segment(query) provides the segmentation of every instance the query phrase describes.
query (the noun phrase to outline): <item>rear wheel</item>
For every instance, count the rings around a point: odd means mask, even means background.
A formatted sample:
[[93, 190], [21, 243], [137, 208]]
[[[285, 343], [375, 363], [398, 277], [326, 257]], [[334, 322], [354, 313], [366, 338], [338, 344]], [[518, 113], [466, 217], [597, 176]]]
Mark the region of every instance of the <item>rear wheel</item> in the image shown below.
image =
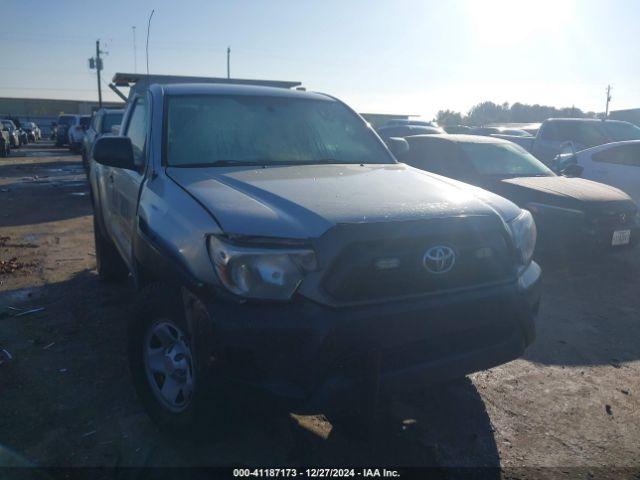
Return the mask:
[[115, 282], [124, 280], [128, 275], [128, 269], [112, 242], [104, 236], [94, 214], [94, 235], [97, 267], [98, 275], [101, 281], [108, 282]]

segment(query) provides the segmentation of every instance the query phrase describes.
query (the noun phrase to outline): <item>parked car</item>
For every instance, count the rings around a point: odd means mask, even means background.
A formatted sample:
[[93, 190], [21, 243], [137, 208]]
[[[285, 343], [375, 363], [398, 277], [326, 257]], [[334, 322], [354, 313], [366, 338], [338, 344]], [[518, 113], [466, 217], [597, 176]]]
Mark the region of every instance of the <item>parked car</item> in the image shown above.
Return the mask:
[[10, 135], [9, 131], [5, 128], [4, 124], [0, 123], [0, 156], [5, 157], [9, 157], [11, 150], [11, 146]]
[[572, 151], [558, 157], [556, 164], [559, 170], [565, 170], [577, 164], [576, 174], [583, 178], [607, 184], [616, 187], [630, 195], [636, 203], [640, 205], [640, 141], [635, 141], [614, 142], [587, 149], [576, 153]]
[[56, 125], [56, 130], [55, 147], [61, 147], [69, 144], [69, 131], [71, 126], [76, 126], [79, 122], [79, 115], [64, 114], [59, 116]]
[[437, 127], [437, 125], [432, 122], [414, 119], [390, 119], [383, 127], [392, 126], [402, 126], [407, 125], [420, 126]]
[[404, 137], [410, 135], [435, 134], [442, 134], [446, 133], [442, 128], [438, 127], [415, 125], [399, 125], [395, 126], [384, 126], [377, 129], [377, 133], [385, 140], [394, 137]]
[[21, 128], [26, 134], [29, 142], [35, 142], [41, 139], [41, 134], [40, 130], [34, 122], [21, 122]]
[[640, 140], [640, 128], [628, 122], [612, 120], [582, 119], [549, 119], [544, 121], [535, 137], [502, 137], [521, 145], [545, 164], [550, 165], [565, 144], [571, 143], [576, 151], [608, 143], [629, 140]]
[[57, 141], [57, 133], [58, 129], [57, 122], [52, 122], [50, 128], [50, 137], [49, 135], [50, 140], [55, 141]]
[[20, 148], [23, 143], [19, 131], [12, 120], [3, 119], [0, 120], [9, 134], [10, 142], [10, 148]]
[[466, 134], [470, 133], [471, 129], [471, 127], [463, 125], [451, 125], [447, 126], [442, 126], [443, 130], [447, 133], [454, 134]]
[[533, 136], [526, 131], [521, 129], [505, 127], [487, 126], [489, 127], [474, 127], [470, 129], [469, 134], [476, 135], [488, 136], [493, 135], [506, 135], [522, 137], [531, 137]]
[[91, 122], [91, 116], [87, 115], [77, 116], [74, 122], [68, 127], [69, 145], [69, 149], [74, 153], [81, 153], [84, 138], [86, 130], [88, 129]]
[[83, 165], [88, 169], [88, 161], [94, 144], [97, 139], [104, 135], [111, 135], [113, 127], [121, 124], [124, 110], [118, 109], [107, 109], [103, 108], [95, 112], [90, 125], [85, 134], [83, 140], [82, 153]]
[[97, 269], [101, 280], [121, 280], [130, 273], [139, 293], [130, 335], [130, 366], [139, 395], [151, 416], [163, 427], [190, 432], [203, 412], [215, 409], [206, 387], [213, 383], [219, 399], [227, 379], [266, 390], [290, 405], [332, 404], [342, 406], [373, 401], [373, 395], [359, 394], [374, 384], [384, 391], [395, 391], [461, 376], [515, 359], [533, 341], [539, 297], [540, 268], [531, 258], [535, 243], [535, 227], [531, 215], [507, 200], [481, 190], [399, 164], [362, 117], [335, 98], [310, 92], [244, 85], [155, 85], [128, 100], [120, 136], [102, 136], [94, 145], [89, 176], [94, 208]]
[[402, 157], [403, 161], [415, 167], [468, 183], [485, 189], [507, 198], [533, 214], [538, 230], [539, 250], [549, 252], [587, 250], [603, 247], [611, 249], [634, 245], [640, 240], [640, 223], [637, 206], [627, 194], [613, 187], [584, 179], [559, 176], [521, 147], [506, 140], [490, 137], [462, 135], [446, 135], [429, 136], [407, 137], [410, 148]]

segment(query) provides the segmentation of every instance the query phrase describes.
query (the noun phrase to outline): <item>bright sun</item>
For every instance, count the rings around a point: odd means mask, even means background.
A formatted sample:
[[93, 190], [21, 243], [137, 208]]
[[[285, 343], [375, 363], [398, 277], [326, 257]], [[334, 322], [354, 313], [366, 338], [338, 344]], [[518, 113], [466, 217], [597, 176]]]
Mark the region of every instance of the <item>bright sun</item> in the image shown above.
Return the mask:
[[496, 45], [508, 43], [512, 45], [530, 41], [535, 35], [557, 34], [564, 30], [568, 27], [574, 8], [573, 0], [538, 0], [534, 2], [518, 0], [468, 0], [467, 9], [474, 26], [474, 38], [482, 45]]

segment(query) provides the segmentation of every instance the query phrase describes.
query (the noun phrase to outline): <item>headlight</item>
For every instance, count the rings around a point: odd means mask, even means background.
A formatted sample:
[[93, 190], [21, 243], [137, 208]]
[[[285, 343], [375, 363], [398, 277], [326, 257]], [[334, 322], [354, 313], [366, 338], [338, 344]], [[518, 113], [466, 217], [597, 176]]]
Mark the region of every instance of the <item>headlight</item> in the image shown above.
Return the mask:
[[215, 236], [210, 236], [208, 240], [209, 253], [216, 272], [223, 285], [232, 293], [248, 298], [263, 299], [288, 300], [299, 286], [306, 272], [316, 270], [316, 261], [315, 254], [312, 250], [303, 248], [293, 248], [288, 246], [268, 248], [235, 245]]
[[514, 219], [508, 224], [510, 228], [513, 239], [521, 261], [523, 265], [528, 265], [532, 258], [535, 248], [537, 234], [535, 222], [530, 212], [526, 210], [522, 210], [519, 216]]

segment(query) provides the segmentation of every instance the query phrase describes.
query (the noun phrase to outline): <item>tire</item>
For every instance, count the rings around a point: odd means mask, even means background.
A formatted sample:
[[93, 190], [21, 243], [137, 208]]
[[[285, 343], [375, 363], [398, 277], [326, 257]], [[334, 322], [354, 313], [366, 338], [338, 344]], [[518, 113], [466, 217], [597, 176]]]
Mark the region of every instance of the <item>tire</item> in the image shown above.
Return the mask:
[[[197, 327], [200, 335], [193, 336], [188, 326], [184, 300], [180, 289], [159, 282], [148, 285], [139, 293], [134, 305], [133, 316], [129, 325], [128, 339], [129, 365], [136, 391], [148, 414], [161, 430], [193, 439], [201, 433], [213, 431], [208, 428], [214, 417], [229, 419], [228, 415], [222, 416], [225, 409], [223, 383], [214, 381], [209, 367], [211, 355], [207, 353], [206, 335]], [[156, 362], [152, 360], [156, 351]], [[167, 392], [163, 393], [168, 384]]]
[[112, 242], [104, 236], [94, 214], [94, 234], [96, 257], [97, 268], [99, 279], [104, 282], [117, 282], [122, 281], [128, 276], [129, 272], [127, 267]]

